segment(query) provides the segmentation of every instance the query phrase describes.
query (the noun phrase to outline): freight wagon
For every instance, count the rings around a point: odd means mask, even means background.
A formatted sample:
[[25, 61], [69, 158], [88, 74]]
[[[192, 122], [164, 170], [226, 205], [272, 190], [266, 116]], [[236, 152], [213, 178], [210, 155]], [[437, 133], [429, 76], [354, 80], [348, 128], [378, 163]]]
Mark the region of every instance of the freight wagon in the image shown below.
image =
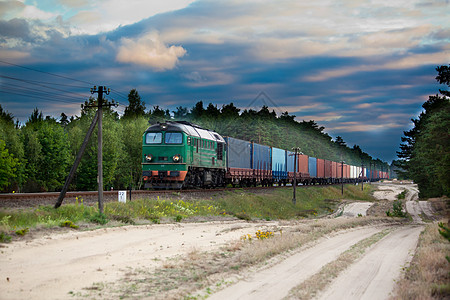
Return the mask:
[[178, 121], [170, 121], [150, 126], [143, 134], [142, 155], [142, 177], [145, 188], [165, 189], [170, 188], [178, 189], [189, 187], [218, 187], [230, 184], [234, 186], [269, 186], [274, 184], [285, 185], [294, 181], [300, 184], [326, 184], [343, 182], [355, 182], [362, 177], [372, 180], [388, 177], [387, 172], [382, 172], [378, 170], [363, 170], [359, 167], [308, 156], [300, 153], [295, 156], [294, 152], [269, 146], [230, 137], [223, 137], [217, 133], [188, 122]]

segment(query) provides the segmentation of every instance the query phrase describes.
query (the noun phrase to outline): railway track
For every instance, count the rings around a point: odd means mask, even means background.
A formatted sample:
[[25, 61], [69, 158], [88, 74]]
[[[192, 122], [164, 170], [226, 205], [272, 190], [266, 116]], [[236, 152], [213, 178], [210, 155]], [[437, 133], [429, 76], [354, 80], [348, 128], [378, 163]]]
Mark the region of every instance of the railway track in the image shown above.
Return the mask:
[[[53, 205], [55, 204], [60, 193], [58, 192], [44, 192], [42, 193], [16, 193], [0, 194], [0, 208], [11, 208], [32, 207], [42, 205]], [[178, 190], [131, 190], [131, 201], [142, 198], [149, 198], [166, 197], [170, 196], [195, 198], [205, 196], [209, 194], [217, 195], [217, 194], [228, 191], [235, 191], [239, 188], [217, 188], [213, 189], [200, 189]], [[72, 191], [66, 193], [63, 204], [74, 203], [95, 204], [98, 200], [98, 191]], [[109, 202], [118, 201], [118, 190], [114, 190], [112, 191], [104, 191], [103, 194], [105, 202]], [[252, 191], [256, 192], [278, 188], [293, 188], [290, 186], [274, 186], [272, 187], [244, 187], [239, 189], [248, 191]], [[306, 188], [320, 185], [300, 185], [296, 188]], [[130, 191], [127, 189], [127, 201], [130, 201]], [[322, 185], [326, 186], [330, 185]]]

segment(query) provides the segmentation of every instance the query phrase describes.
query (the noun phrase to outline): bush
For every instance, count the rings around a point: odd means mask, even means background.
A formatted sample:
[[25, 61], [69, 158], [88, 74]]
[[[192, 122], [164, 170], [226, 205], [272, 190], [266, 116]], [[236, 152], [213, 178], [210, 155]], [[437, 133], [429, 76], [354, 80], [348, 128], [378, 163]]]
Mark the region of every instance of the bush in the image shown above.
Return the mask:
[[17, 230], [15, 233], [20, 236], [23, 236], [28, 233], [29, 229], [30, 228], [22, 228], [24, 229]]
[[399, 217], [403, 218], [407, 217], [406, 213], [404, 212], [403, 211], [402, 202], [399, 200], [397, 200], [393, 202], [393, 209], [391, 213], [391, 210], [386, 211], [386, 215], [392, 217]]
[[11, 236], [3, 232], [0, 232], [0, 243], [9, 243], [11, 240]]
[[109, 221], [109, 220], [105, 214], [101, 213], [96, 213], [90, 217], [90, 221], [94, 223], [101, 224], [99, 225], [104, 225], [108, 223]]
[[406, 190], [402, 191], [399, 195], [398, 193], [397, 198], [399, 200], [407, 198], [406, 197]]
[[60, 227], [66, 227], [74, 229], [78, 229], [80, 227], [78, 226], [71, 221], [69, 220], [65, 220], [67, 221], [63, 221], [60, 225]]

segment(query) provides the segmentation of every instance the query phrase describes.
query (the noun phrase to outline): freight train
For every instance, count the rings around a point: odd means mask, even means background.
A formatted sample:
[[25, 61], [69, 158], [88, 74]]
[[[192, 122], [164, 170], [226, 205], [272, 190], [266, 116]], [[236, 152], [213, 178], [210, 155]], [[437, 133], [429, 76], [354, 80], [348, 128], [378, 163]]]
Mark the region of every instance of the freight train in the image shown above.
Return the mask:
[[142, 155], [142, 176], [144, 188], [167, 189], [176, 189], [198, 187], [220, 187], [230, 184], [234, 186], [270, 186], [274, 184], [284, 185], [295, 182], [306, 185], [313, 184], [329, 184], [343, 182], [349, 183], [361, 180], [368, 180], [372, 181], [388, 178], [388, 172], [340, 163], [324, 159], [316, 158], [286, 150], [229, 137], [223, 137], [215, 132], [185, 121], [167, 121], [150, 126], [143, 134]]

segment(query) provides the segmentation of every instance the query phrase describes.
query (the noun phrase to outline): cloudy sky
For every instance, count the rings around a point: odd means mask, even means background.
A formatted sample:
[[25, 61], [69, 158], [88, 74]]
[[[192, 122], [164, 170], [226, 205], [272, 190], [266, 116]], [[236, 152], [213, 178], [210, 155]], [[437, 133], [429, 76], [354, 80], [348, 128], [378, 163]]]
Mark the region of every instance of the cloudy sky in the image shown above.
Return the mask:
[[173, 110], [178, 106], [192, 107], [199, 100], [220, 106], [232, 102], [238, 107], [259, 109], [264, 104], [279, 113], [287, 111], [299, 120], [314, 120], [334, 137], [340, 134], [349, 145], [358, 144], [366, 152], [389, 162], [395, 158], [403, 131], [411, 128], [410, 119], [420, 113], [422, 103], [445, 86], [437, 85], [435, 67], [450, 63], [449, 0], [314, 0], [209, 1], [175, 0], [0, 0], [0, 105], [22, 122], [27, 120], [35, 106], [47, 114], [58, 118], [62, 111], [69, 115], [79, 114], [81, 103], [90, 96], [89, 90], [94, 85], [106, 85], [114, 90], [108, 97], [122, 103], [118, 110], [123, 113], [127, 93], [135, 87], [149, 108], [158, 105], [163, 108]]

